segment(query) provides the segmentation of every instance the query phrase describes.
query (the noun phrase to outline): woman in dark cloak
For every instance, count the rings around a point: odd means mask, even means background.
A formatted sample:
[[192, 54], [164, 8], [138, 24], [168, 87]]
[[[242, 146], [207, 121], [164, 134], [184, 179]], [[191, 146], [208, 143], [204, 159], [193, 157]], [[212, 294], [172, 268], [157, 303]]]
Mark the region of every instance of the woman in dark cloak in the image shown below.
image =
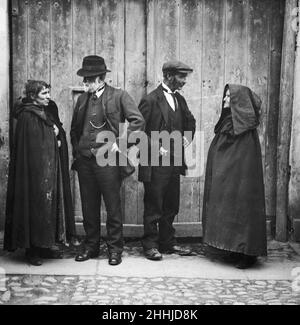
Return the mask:
[[266, 242], [266, 226], [265, 203], [261, 149], [257, 131], [260, 113], [261, 101], [257, 95], [245, 86], [228, 84], [225, 88], [223, 99], [222, 111], [220, 119], [215, 127], [215, 136], [212, 142], [208, 153], [203, 206], [203, 217], [204, 243], [210, 248], [217, 249], [229, 256], [238, 268], [248, 268], [255, 264], [258, 256], [263, 256], [267, 255]]
[[4, 244], [4, 250], [13, 251], [19, 248], [25, 248], [28, 261], [33, 265], [42, 265], [42, 258], [61, 258], [61, 252], [51, 249], [57, 244], [71, 242], [77, 244], [70, 186], [68, 162], [68, 151], [65, 133], [60, 122], [56, 104], [50, 100], [50, 85], [42, 81], [29, 80], [25, 86], [26, 97], [16, 106], [13, 117], [17, 120], [14, 132], [9, 172], [7, 196]]

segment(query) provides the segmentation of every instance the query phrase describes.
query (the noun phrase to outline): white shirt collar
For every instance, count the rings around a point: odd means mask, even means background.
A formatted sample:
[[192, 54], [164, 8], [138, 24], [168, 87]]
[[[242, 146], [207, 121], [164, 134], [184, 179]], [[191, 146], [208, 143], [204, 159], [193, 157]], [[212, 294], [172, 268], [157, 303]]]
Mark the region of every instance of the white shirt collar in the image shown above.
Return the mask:
[[95, 94], [97, 97], [98, 98], [102, 95], [105, 89], [106, 84], [104, 84], [101, 89], [101, 86], [100, 89], [95, 92]]
[[173, 93], [168, 86], [163, 82], [162, 83], [163, 88], [167, 90], [167, 92], [171, 94], [176, 92], [177, 91], [176, 89]]

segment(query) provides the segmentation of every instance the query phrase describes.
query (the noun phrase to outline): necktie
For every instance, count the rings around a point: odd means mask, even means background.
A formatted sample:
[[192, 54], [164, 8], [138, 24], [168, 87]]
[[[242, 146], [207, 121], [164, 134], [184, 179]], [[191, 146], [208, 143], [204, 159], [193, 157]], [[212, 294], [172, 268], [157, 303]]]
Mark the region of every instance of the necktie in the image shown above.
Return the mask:
[[97, 99], [98, 97], [97, 98], [97, 93], [102, 90], [105, 86], [105, 84], [103, 85], [97, 89], [97, 90], [92, 93], [92, 97], [93, 99]]
[[176, 96], [174, 92], [169, 92], [167, 89], [163, 88], [163, 91], [171, 95], [173, 99], [175, 110], [176, 112], [178, 108], [178, 102]]
[[178, 103], [175, 93], [172, 92], [171, 94], [173, 98], [175, 106], [175, 111], [177, 111], [178, 107]]

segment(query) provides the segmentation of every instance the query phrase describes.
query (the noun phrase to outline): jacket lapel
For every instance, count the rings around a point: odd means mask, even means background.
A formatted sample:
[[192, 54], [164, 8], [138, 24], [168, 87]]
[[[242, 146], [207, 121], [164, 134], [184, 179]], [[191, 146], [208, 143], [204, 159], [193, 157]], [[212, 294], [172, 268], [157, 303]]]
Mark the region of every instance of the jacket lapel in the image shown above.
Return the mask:
[[106, 84], [105, 89], [102, 95], [103, 96], [102, 99], [102, 103], [104, 115], [105, 117], [107, 116], [108, 102], [111, 100], [113, 92], [111, 87], [107, 85]]
[[114, 92], [113, 93], [113, 88], [107, 85], [106, 85], [105, 89], [102, 95], [103, 96], [102, 101], [103, 113], [105, 120], [112, 131], [116, 134], [118, 134], [118, 130], [116, 130], [111, 122], [107, 116], [108, 106], [108, 102], [113, 98]]
[[79, 107], [78, 112], [78, 116], [77, 120], [79, 124], [83, 123], [83, 122], [87, 108], [89, 99], [90, 98], [90, 94], [88, 93], [84, 93], [84, 96], [82, 101]]
[[163, 89], [161, 84], [157, 89], [157, 101], [162, 113], [162, 115], [165, 121], [165, 123], [168, 123], [168, 113], [169, 109], [168, 107], [168, 103], [163, 93]]

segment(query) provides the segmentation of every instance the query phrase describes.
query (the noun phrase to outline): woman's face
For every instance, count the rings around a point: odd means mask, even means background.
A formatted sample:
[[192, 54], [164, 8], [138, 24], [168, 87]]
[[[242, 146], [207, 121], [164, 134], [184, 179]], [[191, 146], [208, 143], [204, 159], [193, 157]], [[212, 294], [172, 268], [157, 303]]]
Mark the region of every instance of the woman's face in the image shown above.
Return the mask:
[[228, 88], [227, 91], [226, 90], [225, 96], [223, 100], [224, 104], [224, 108], [229, 108], [230, 106], [230, 92]]
[[48, 88], [43, 87], [43, 88], [34, 99], [33, 102], [35, 104], [43, 106], [48, 106], [50, 99], [50, 89]]

